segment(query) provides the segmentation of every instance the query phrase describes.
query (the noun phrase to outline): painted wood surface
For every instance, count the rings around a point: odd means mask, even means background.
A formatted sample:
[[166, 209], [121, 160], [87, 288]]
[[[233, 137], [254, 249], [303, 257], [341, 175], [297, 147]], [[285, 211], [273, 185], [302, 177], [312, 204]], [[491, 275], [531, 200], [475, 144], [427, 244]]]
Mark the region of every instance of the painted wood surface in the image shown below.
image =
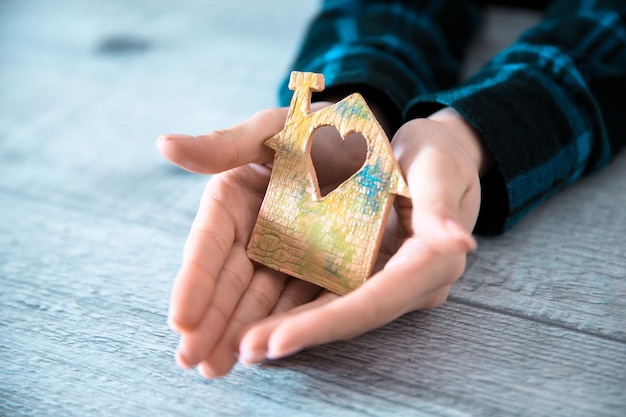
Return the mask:
[[[324, 90], [324, 75], [320, 74], [293, 71], [290, 76], [289, 88], [294, 91], [284, 129], [264, 143], [275, 151], [271, 177], [247, 249], [249, 258], [275, 270], [312, 283], [342, 296], [359, 287], [371, 276], [382, 239], [385, 226], [396, 194], [410, 197], [408, 188], [387, 136], [360, 94], [354, 93], [334, 104], [314, 112], [310, 111], [312, 93]], [[362, 136], [366, 144], [365, 162], [358, 170], [326, 195], [322, 193], [311, 155], [314, 134], [324, 127], [335, 127], [342, 140], [351, 140], [350, 135], [357, 134]]]
[[[273, 103], [274, 92], [316, 2], [245, 2], [167, 1], [105, 2], [5, 0], [0, 5], [0, 416], [488, 416], [623, 416], [626, 405], [626, 155], [621, 155], [612, 166], [551, 199], [506, 236], [480, 240], [463, 277], [453, 288], [451, 298], [442, 308], [407, 315], [392, 324], [353, 340], [310, 349], [288, 359], [248, 368], [239, 365], [228, 378], [206, 382], [196, 373], [179, 370], [172, 359], [177, 339], [165, 326], [170, 285], [206, 178], [185, 173], [159, 158], [153, 140], [163, 132], [200, 133], [227, 126]], [[503, 23], [490, 28], [477, 46], [473, 65], [515, 35], [515, 23], [532, 21], [530, 14], [517, 19], [498, 11]]]

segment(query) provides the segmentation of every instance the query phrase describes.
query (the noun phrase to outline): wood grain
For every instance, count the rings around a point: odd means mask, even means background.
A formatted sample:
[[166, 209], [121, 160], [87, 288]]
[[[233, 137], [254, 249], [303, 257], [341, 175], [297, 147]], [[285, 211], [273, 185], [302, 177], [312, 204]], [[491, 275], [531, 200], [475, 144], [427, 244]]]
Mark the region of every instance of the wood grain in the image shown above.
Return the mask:
[[[170, 278], [177, 266], [176, 253], [184, 236], [116, 219], [112, 220], [60, 206], [35, 203], [2, 195], [4, 220], [0, 229], [0, 245], [12, 245], [14, 257], [2, 260], [2, 278], [0, 343], [4, 375], [0, 382], [1, 415], [136, 415], [155, 410], [164, 415], [320, 415], [435, 415], [563, 415], [616, 415], [626, 403], [626, 344], [484, 308], [450, 302], [438, 310], [409, 314], [393, 324], [354, 340], [311, 349], [300, 355], [258, 367], [237, 367], [230, 378], [206, 383], [195, 373], [178, 370], [172, 360], [175, 338], [165, 325]], [[37, 234], [18, 236], [13, 230], [39, 230]], [[49, 218], [63, 218], [63, 222], [48, 222]], [[32, 215], [21, 216], [26, 206]]]
[[623, 154], [607, 169], [566, 190], [525, 219], [512, 233], [497, 238], [479, 239], [480, 250], [471, 256], [466, 273], [452, 292], [453, 299], [474, 305], [478, 305], [616, 340], [626, 342], [626, 197], [626, 155]]
[[[359, 287], [371, 276], [382, 239], [385, 226], [396, 194], [410, 197], [407, 185], [389, 142], [382, 128], [360, 94], [356, 93], [315, 112], [310, 112], [311, 95], [324, 89], [324, 74], [306, 73], [295, 71], [291, 73], [289, 88], [294, 91], [284, 129], [264, 143], [275, 151], [271, 176], [247, 250], [249, 258], [276, 270], [312, 283], [342, 296]], [[351, 176], [323, 197], [311, 156], [312, 139], [316, 131], [325, 126], [334, 127], [345, 141], [352, 134], [361, 134], [366, 143], [366, 156], [363, 165]]]
[[[408, 315], [393, 324], [355, 340], [313, 349], [292, 358], [253, 368], [238, 367], [230, 378], [206, 383], [195, 374], [178, 370], [172, 360], [175, 338], [165, 327], [169, 281], [177, 266], [176, 256], [184, 235], [114, 219], [105, 219], [77, 210], [2, 196], [4, 219], [0, 232], [2, 248], [11, 243], [15, 256], [2, 262], [1, 322], [3, 330], [0, 337], [4, 375], [0, 387], [5, 402], [0, 407], [4, 415], [134, 415], [154, 409], [165, 415], [313, 415], [312, 409], [319, 413], [354, 415], [506, 415], [559, 415], [559, 410], [567, 410], [568, 415], [616, 415], [620, 407], [626, 405], [626, 344], [486, 309], [450, 302], [440, 309]], [[37, 234], [17, 236], [13, 230], [39, 230]], [[49, 218], [62, 218], [64, 222], [48, 222]], [[26, 206], [32, 215], [21, 216]]]
[[[274, 92], [316, 2], [209, 2], [197, 0], [134, 2], [115, 0], [106, 2], [7, 0], [0, 3], [0, 288], [0, 416], [338, 416], [623, 416], [626, 405], [626, 348], [625, 333], [626, 256], [626, 153], [607, 169], [564, 191], [541, 207], [505, 237], [481, 239], [463, 278], [453, 287], [451, 300], [436, 310], [410, 314], [385, 327], [353, 340], [311, 349], [293, 357], [251, 368], [237, 366], [229, 377], [212, 382], [177, 368], [172, 356], [178, 340], [166, 327], [169, 290], [206, 178], [186, 173], [163, 162], [154, 148], [154, 138], [165, 131], [198, 134], [230, 125], [273, 103]], [[505, 13], [505, 24], [488, 31], [474, 50], [485, 56], [518, 34], [510, 31], [516, 16]]]

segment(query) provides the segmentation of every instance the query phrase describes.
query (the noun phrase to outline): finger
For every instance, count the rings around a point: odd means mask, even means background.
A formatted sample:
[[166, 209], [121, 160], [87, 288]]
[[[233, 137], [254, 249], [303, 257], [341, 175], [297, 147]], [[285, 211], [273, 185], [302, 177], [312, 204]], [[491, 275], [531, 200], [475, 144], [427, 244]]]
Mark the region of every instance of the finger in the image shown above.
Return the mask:
[[290, 355], [308, 346], [349, 339], [388, 323], [409, 311], [421, 308], [430, 308], [443, 302], [449, 290], [450, 283], [459, 277], [464, 267], [464, 254], [443, 258], [424, 249], [422, 244], [421, 254], [416, 255], [413, 248], [406, 249], [414, 253], [410, 262], [401, 262], [391, 263], [362, 286], [347, 295], [316, 306], [270, 318], [249, 331], [242, 343], [242, 349], [246, 346], [254, 346], [259, 350], [266, 349], [266, 356], [271, 359]]
[[164, 157], [183, 168], [193, 172], [205, 174], [213, 174], [250, 163], [257, 163], [261, 164], [271, 162], [273, 151], [264, 145], [265, 141], [276, 134], [283, 128], [287, 112], [287, 108], [276, 108], [262, 111], [230, 128], [195, 137], [175, 134], [163, 135], [157, 138], [157, 147]]
[[215, 283], [224, 263], [228, 257], [235, 239], [236, 225], [232, 213], [222, 202], [214, 201], [212, 189], [216, 186], [214, 182], [210, 180], [202, 197], [198, 211], [193, 223], [184, 248], [182, 265], [175, 279], [172, 291], [169, 315], [170, 326], [175, 330], [183, 330], [193, 328], [204, 314], [212, 298]]
[[239, 345], [239, 357], [241, 362], [245, 364], [251, 364], [258, 363], [268, 358], [268, 342], [269, 338], [277, 327], [286, 320], [296, 316], [309, 310], [313, 310], [329, 303], [338, 298], [339, 296], [330, 292], [323, 292], [319, 297], [310, 302], [297, 307], [269, 317], [244, 329]]
[[238, 359], [238, 346], [240, 334], [243, 328], [251, 323], [267, 317], [275, 306], [287, 277], [281, 273], [263, 267], [256, 270], [246, 291], [243, 295], [224, 332], [214, 349], [204, 357], [199, 367], [200, 372], [207, 378], [213, 378], [223, 376], [229, 372]]
[[183, 368], [189, 368], [196, 365], [212, 351], [227, 325], [234, 310], [251, 280], [253, 272], [253, 266], [247, 256], [245, 247], [240, 243], [236, 243], [232, 248], [229, 256], [222, 268], [217, 279], [213, 296], [211, 302], [199, 324], [192, 331], [183, 331], [177, 351], [177, 361]]

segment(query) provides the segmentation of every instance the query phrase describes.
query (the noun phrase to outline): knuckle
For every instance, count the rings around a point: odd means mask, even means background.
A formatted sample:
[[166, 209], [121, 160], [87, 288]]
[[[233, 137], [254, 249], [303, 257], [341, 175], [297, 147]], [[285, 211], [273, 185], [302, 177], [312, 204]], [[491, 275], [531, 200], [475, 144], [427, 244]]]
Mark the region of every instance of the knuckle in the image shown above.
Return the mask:
[[266, 293], [255, 287], [252, 287], [248, 289], [247, 295], [252, 298], [254, 304], [259, 307], [257, 311], [271, 311], [275, 304], [275, 300]]
[[434, 292], [427, 297], [422, 307], [424, 309], [432, 309], [440, 307], [444, 304], [448, 297], [450, 292], [451, 286], [446, 286], [439, 289]]
[[217, 130], [212, 133], [213, 138], [220, 143], [220, 154], [222, 155], [221, 159], [223, 166], [218, 167], [221, 170], [236, 166], [238, 163], [240, 151], [237, 139], [242, 136], [241, 131], [244, 125], [238, 125], [230, 128]]
[[229, 285], [232, 289], [231, 294], [235, 294], [242, 295], [246, 289], [248, 284], [246, 280], [240, 273], [227, 266], [224, 266], [220, 274], [220, 279], [227, 281]]

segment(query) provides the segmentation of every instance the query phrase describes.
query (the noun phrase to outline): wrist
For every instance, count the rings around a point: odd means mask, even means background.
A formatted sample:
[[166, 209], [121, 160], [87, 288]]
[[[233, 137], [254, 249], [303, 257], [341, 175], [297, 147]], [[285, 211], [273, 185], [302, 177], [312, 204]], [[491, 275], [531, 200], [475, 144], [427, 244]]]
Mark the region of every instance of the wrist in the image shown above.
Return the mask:
[[459, 145], [462, 147], [473, 162], [479, 175], [482, 176], [488, 171], [492, 163], [492, 157], [478, 131], [467, 122], [457, 111], [450, 107], [446, 107], [434, 113], [427, 118], [430, 120], [439, 123], [447, 129], [455, 139]]

